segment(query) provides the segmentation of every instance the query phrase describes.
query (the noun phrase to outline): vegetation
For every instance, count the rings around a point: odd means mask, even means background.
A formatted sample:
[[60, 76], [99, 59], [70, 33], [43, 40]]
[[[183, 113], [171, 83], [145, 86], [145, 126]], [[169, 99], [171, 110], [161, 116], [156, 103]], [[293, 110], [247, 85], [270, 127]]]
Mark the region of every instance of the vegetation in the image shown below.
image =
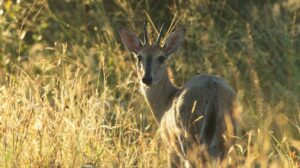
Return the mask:
[[[187, 35], [184, 47], [167, 61], [173, 71], [176, 84], [181, 85], [194, 74], [217, 74], [226, 79], [236, 89], [240, 103], [240, 128], [236, 143], [230, 150], [226, 161], [234, 167], [284, 167], [288, 168], [300, 166], [300, 14], [300, 3], [296, 0], [241, 1], [229, 0], [191, 0], [187, 1], [175, 0], [150, 1], [120, 0], [59, 0], [0, 0], [0, 140], [0, 167], [79, 167], [83, 165], [93, 165], [97, 167], [166, 167], [166, 153], [160, 141], [158, 128], [145, 101], [141, 98], [135, 71], [135, 61], [130, 53], [122, 46], [116, 31], [118, 26], [125, 25], [132, 30], [141, 34], [143, 21], [151, 19], [157, 28], [164, 22], [168, 26], [174, 20], [172, 28], [187, 27]], [[152, 38], [156, 37], [155, 28], [151, 26]]]

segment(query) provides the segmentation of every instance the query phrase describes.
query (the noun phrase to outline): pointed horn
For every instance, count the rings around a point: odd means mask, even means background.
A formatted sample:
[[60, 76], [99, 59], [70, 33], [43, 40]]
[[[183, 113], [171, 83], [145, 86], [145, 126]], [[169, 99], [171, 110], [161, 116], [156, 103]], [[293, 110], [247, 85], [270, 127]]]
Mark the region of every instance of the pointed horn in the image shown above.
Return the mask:
[[162, 32], [164, 25], [164, 23], [162, 23], [162, 25], [157, 39], [156, 44], [157, 45], [161, 44], [160, 43], [160, 41], [162, 37]]
[[144, 25], [143, 23], [144, 29], [144, 45], [148, 45], [149, 44], [147, 30], [147, 21], [144, 21]]

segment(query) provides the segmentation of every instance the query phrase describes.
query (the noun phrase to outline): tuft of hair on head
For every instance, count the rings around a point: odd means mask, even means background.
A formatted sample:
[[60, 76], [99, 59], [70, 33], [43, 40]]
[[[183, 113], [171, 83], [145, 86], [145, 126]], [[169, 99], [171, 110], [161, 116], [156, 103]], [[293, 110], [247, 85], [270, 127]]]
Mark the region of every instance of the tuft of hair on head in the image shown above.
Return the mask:
[[164, 23], [162, 23], [158, 36], [155, 44], [158, 45], [160, 45], [162, 36], [163, 29], [164, 27]]

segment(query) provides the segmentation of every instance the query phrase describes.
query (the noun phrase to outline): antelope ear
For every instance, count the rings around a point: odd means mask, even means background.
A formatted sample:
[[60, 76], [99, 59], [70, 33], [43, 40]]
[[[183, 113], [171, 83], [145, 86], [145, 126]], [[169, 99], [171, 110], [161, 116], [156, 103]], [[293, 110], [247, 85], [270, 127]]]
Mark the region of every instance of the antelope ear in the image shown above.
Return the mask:
[[136, 53], [140, 50], [142, 45], [138, 37], [132, 32], [127, 29], [128, 28], [123, 27], [119, 27], [118, 31], [120, 36], [123, 43], [126, 47], [126, 48], [135, 53]]
[[181, 45], [183, 43], [186, 31], [186, 29], [184, 28], [180, 28], [182, 29], [179, 29], [172, 33], [167, 39], [163, 48], [167, 55], [169, 55], [177, 51]]

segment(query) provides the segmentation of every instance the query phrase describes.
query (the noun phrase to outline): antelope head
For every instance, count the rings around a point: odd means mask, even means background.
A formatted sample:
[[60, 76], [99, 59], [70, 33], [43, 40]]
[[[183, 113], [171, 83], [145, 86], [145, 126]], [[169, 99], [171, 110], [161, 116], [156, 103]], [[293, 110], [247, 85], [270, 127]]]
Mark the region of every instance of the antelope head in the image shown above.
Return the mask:
[[130, 31], [124, 27], [119, 27], [119, 34], [121, 38], [122, 42], [123, 42], [127, 49], [134, 53], [137, 63], [138, 76], [142, 83], [147, 87], [157, 84], [161, 79], [167, 75], [166, 59], [179, 48], [184, 40], [186, 30], [183, 28], [177, 30], [170, 35], [163, 46], [160, 45], [161, 42], [163, 26], [161, 28], [159, 34], [155, 43], [151, 44], [150, 45], [147, 30], [147, 24], [148, 23], [144, 22], [144, 42], [142, 43], [140, 39], [136, 35], [136, 34]]

